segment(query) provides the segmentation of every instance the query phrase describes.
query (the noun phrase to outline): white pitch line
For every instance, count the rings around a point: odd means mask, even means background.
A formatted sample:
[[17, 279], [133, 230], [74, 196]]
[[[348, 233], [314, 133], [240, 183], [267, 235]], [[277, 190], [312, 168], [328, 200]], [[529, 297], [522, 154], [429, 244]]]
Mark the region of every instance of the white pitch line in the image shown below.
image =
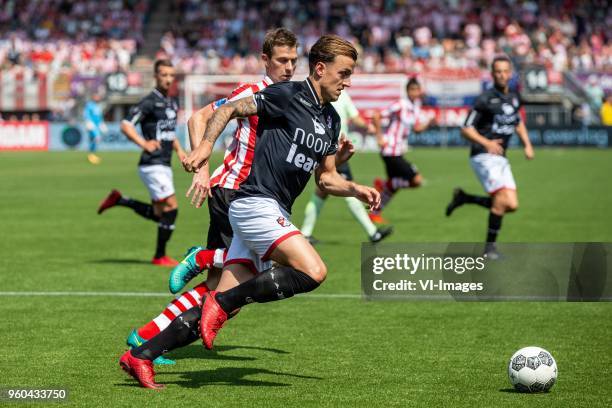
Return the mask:
[[[161, 297], [168, 298], [173, 296], [173, 294], [161, 292], [98, 292], [76, 291], [21, 291], [0, 291], [0, 297], [17, 296], [54, 296], [59, 297], [63, 296], [74, 297], [82, 296], [101, 297]], [[360, 299], [362, 295], [356, 294], [323, 294], [312, 293], [314, 294], [297, 295], [312, 298], [331, 299]]]

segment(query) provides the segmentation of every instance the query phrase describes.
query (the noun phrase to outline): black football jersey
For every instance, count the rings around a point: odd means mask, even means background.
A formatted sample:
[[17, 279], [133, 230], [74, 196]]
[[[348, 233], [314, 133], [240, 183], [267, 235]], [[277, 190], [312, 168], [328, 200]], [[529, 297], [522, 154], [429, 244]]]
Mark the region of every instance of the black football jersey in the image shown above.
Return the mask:
[[[518, 93], [510, 91], [506, 94], [495, 88], [491, 88], [480, 95], [477, 99], [465, 122], [464, 127], [473, 127], [483, 136], [490, 140], [497, 139], [503, 139], [502, 145], [505, 155], [509, 140], [514, 133], [516, 126], [521, 122], [519, 111], [521, 104], [520, 97]], [[471, 150], [471, 156], [482, 153], [486, 153], [486, 149], [479, 144], [472, 143]]]
[[140, 122], [142, 135], [145, 140], [160, 140], [161, 148], [151, 153], [143, 151], [140, 158], [139, 165], [154, 165], [158, 164], [170, 166], [173, 148], [173, 142], [176, 137], [176, 129], [178, 109], [178, 99], [165, 96], [155, 88], [153, 91], [146, 96], [136, 105], [131, 108], [126, 120], [130, 122], [135, 126]]
[[309, 80], [301, 82], [282, 82], [271, 85], [253, 96], [257, 107], [258, 122], [257, 131], [257, 140], [252, 167], [249, 176], [241, 185], [234, 198], [257, 196], [273, 198], [289, 213], [295, 200], [304, 189], [310, 178], [325, 156], [333, 155], [337, 152], [340, 129], [340, 118], [330, 103], [321, 104]]

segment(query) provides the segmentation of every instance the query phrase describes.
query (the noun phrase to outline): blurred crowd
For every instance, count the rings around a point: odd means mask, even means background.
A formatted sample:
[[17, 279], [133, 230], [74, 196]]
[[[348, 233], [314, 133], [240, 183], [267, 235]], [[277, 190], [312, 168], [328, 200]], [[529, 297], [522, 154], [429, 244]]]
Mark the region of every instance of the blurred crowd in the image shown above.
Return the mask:
[[211, 0], [180, 0], [175, 3], [180, 13], [172, 31], [166, 33], [161, 41], [159, 54], [171, 57], [182, 71], [200, 73], [259, 73], [258, 56], [264, 34], [269, 27], [286, 26], [298, 34], [304, 58], [310, 46], [321, 34], [332, 32], [353, 40], [361, 49], [362, 60], [359, 68], [364, 72], [416, 72], [436, 67], [459, 68], [486, 67], [497, 52], [506, 52], [518, 63], [539, 63], [558, 73], [567, 70], [612, 70], [612, 10], [607, 0], [563, 1], [496, 0], [488, 1], [465, 0], [323, 0], [304, 2], [298, 0], [260, 1], [227, 0], [222, 2]]
[[[150, 15], [163, 9], [165, 19], [161, 21], [169, 30], [162, 35], [157, 52], [150, 59], [166, 57], [173, 61], [179, 72], [203, 74], [259, 74], [262, 69], [259, 56], [264, 35], [269, 28], [283, 26], [295, 31], [300, 41], [298, 73], [307, 71], [307, 52], [323, 33], [335, 33], [352, 41], [359, 48], [360, 58], [357, 71], [368, 73], [417, 73], [438, 68], [472, 69], [488, 67], [495, 54], [505, 52], [517, 63], [544, 65], [554, 75], [570, 70], [577, 72], [612, 72], [612, 8], [607, 0], [314, 0], [169, 0], [165, 2], [149, 0], [0, 0], [0, 69], [8, 82], [27, 71], [38, 73], [49, 72], [89, 76], [129, 70], [145, 41], [144, 35]], [[599, 111], [606, 96], [595, 78], [584, 86], [593, 109]], [[66, 101], [73, 103], [74, 95]]]
[[[297, 33], [300, 40], [302, 59], [320, 34], [332, 32], [351, 39], [359, 46], [362, 57], [360, 68], [363, 72], [418, 72], [428, 68], [466, 68], [487, 66], [496, 52], [504, 51], [520, 62], [545, 64], [550, 70], [561, 72], [568, 69], [583, 71], [612, 69], [612, 9], [606, 0], [539, 0], [321, 0], [306, 2], [295, 0], [176, 0], [170, 3], [173, 10], [170, 30], [162, 36], [158, 56], [169, 56], [182, 71], [196, 73], [255, 73], [260, 71], [258, 55], [265, 32], [270, 27], [285, 26]], [[143, 32], [150, 7], [150, 0], [28, 0], [0, 0], [0, 67], [7, 70], [16, 65], [30, 67], [45, 71], [65, 67], [84, 73], [107, 73], [128, 67], [143, 41]]]
[[143, 31], [149, 6], [149, 0], [109, 0], [103, 1], [89, 0], [85, 1], [65, 0], [0, 0], [0, 69], [5, 70], [25, 68], [43, 72], [56, 71], [64, 68], [84, 74], [113, 72], [119, 69], [127, 69], [143, 40]]

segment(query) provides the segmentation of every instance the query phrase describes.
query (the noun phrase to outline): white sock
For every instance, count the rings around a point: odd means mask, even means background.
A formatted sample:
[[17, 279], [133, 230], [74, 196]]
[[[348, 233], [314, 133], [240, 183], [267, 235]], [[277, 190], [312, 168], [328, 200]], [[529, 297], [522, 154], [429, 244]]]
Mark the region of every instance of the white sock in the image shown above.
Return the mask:
[[368, 235], [368, 237], [372, 237], [376, 232], [377, 228], [373, 222], [369, 219], [368, 214], [362, 203], [358, 199], [354, 197], [346, 197], [345, 199], [348, 206], [351, 212], [354, 217], [361, 225]]
[[307, 204], [305, 210], [305, 214], [303, 224], [301, 230], [302, 234], [307, 237], [311, 236], [315, 226], [317, 219], [322, 208], [325, 200], [320, 198], [315, 194], [313, 194], [310, 200]]

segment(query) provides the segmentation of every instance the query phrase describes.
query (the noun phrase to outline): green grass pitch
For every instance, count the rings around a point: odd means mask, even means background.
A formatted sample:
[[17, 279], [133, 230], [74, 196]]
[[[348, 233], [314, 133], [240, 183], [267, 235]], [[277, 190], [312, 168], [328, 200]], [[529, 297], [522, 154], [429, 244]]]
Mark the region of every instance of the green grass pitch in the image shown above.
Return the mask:
[[[220, 333], [212, 353], [197, 343], [169, 354], [179, 364], [157, 368], [157, 380], [169, 386], [160, 392], [142, 389], [119, 369], [117, 362], [129, 330], [157, 315], [172, 297], [166, 292], [168, 270], [149, 265], [156, 236], [155, 226], [121, 207], [98, 216], [95, 211], [100, 200], [114, 186], [133, 198], [148, 199], [136, 171], [137, 153], [102, 153], [103, 164], [92, 167], [82, 152], [57, 153], [0, 153], [0, 224], [1, 318], [0, 387], [68, 387], [69, 405], [114, 407], [267, 406], [559, 407], [612, 407], [612, 305], [596, 303], [541, 303], [367, 302], [360, 300], [359, 258], [360, 242], [366, 238], [340, 199], [329, 199], [314, 233], [322, 242], [317, 248], [330, 269], [327, 281], [314, 293], [286, 301], [248, 307]], [[517, 150], [509, 153], [519, 188], [520, 211], [505, 218], [500, 242], [529, 242], [612, 241], [612, 150], [540, 149], [535, 160], [528, 163]], [[486, 227], [486, 213], [480, 208], [461, 208], [448, 220], [442, 213], [454, 186], [461, 185], [468, 191], [482, 192], [468, 164], [466, 149], [416, 149], [407, 155], [421, 170], [427, 183], [419, 190], [400, 192], [384, 214], [396, 227], [390, 242], [482, 241]], [[506, 373], [507, 359], [520, 347], [537, 344], [549, 350], [559, 362], [559, 381], [547, 395], [525, 395], [512, 392]], [[188, 246], [203, 241], [207, 227], [207, 210], [190, 208], [184, 195], [191, 179], [174, 165], [180, 208], [176, 231], [169, 245], [169, 253], [178, 258]], [[382, 164], [376, 154], [358, 154], [351, 162], [356, 180], [367, 183], [382, 172]], [[85, 296], [76, 292], [150, 292], [157, 296]], [[294, 222], [299, 226], [312, 184], [294, 206]], [[74, 292], [72, 296], [30, 295], [26, 292]]]

